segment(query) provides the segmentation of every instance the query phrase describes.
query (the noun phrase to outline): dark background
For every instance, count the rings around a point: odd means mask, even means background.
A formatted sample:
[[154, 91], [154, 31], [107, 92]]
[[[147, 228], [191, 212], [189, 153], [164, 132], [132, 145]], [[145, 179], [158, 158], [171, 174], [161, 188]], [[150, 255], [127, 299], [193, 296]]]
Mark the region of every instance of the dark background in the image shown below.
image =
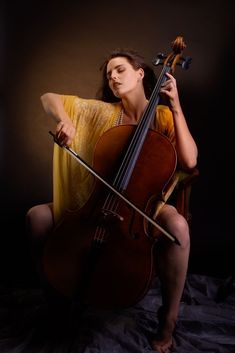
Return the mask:
[[[189, 272], [218, 276], [229, 276], [234, 270], [234, 152], [234, 116], [229, 111], [234, 109], [233, 85], [232, 76], [234, 68], [234, 6], [231, 1], [155, 1], [151, 0], [88, 1], [35, 1], [27, 4], [23, 1], [13, 3], [9, 1], [1, 4], [0, 35], [1, 110], [0, 135], [1, 204], [0, 269], [1, 283], [11, 286], [30, 286], [38, 283], [30, 260], [24, 222], [25, 213], [32, 205], [50, 201], [52, 197], [52, 140], [47, 131], [55, 127], [43, 111], [39, 97], [47, 91], [68, 94], [77, 94], [84, 98], [93, 98], [100, 82], [99, 68], [109, 51], [117, 47], [128, 47], [136, 50], [143, 54], [150, 64], [159, 52], [169, 53], [171, 49], [170, 44], [179, 34], [183, 36], [187, 46], [183, 54], [193, 57], [192, 64], [187, 72], [177, 68], [175, 75], [177, 79], [183, 108], [191, 131], [198, 145], [199, 151], [198, 167], [200, 171], [200, 178], [193, 187], [191, 199], [191, 209], [193, 216], [191, 233], [192, 245]], [[160, 73], [160, 68], [156, 68], [156, 73]]]

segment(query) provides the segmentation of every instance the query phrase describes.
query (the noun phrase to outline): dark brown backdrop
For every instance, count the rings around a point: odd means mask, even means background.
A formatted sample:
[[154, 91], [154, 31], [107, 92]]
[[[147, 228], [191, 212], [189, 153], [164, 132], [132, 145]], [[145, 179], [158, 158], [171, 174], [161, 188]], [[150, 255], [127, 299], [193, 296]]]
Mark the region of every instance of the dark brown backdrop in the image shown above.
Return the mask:
[[233, 108], [230, 77], [233, 70], [233, 20], [234, 6], [228, 1], [176, 1], [130, 0], [85, 2], [68, 0], [60, 1], [41, 1], [35, 0], [30, 5], [23, 2], [2, 4], [1, 19], [0, 57], [1, 63], [1, 121], [0, 125], [1, 169], [1, 218], [2, 228], [0, 242], [1, 250], [1, 280], [11, 285], [19, 284], [30, 285], [34, 282], [34, 274], [28, 254], [27, 242], [24, 227], [24, 217], [28, 208], [36, 204], [50, 201], [52, 194], [52, 141], [47, 131], [55, 127], [42, 110], [39, 98], [42, 93], [49, 91], [70, 94], [77, 94], [85, 98], [94, 97], [99, 81], [99, 66], [109, 51], [119, 46], [132, 48], [142, 53], [149, 62], [161, 51], [167, 53], [171, 50], [170, 43], [178, 35], [183, 35], [187, 45], [185, 53], [193, 58], [189, 71], [183, 71], [179, 68], [176, 73], [183, 107], [190, 127], [199, 147], [199, 160], [200, 178], [193, 188], [191, 207], [193, 215], [192, 236], [192, 248], [190, 262], [190, 271], [218, 276], [231, 274], [232, 270], [234, 223], [234, 174], [232, 170], [234, 161], [234, 134], [232, 129], [233, 115], [227, 111]]

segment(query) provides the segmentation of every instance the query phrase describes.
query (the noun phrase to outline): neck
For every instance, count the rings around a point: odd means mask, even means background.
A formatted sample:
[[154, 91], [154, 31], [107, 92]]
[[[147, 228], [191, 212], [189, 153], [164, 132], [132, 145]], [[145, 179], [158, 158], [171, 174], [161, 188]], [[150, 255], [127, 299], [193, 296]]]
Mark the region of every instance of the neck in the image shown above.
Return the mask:
[[124, 117], [128, 120], [132, 121], [137, 123], [142, 116], [146, 107], [148, 103], [148, 100], [144, 97], [141, 99], [140, 99], [134, 101], [122, 99], [122, 104], [124, 113]]

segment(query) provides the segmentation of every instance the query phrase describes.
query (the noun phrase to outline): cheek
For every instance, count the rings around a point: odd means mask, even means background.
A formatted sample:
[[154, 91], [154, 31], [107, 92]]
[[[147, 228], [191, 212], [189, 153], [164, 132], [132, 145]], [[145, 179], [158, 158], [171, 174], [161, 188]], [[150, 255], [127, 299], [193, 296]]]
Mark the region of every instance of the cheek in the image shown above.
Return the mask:
[[127, 78], [126, 83], [128, 87], [133, 88], [137, 85], [138, 81], [137, 82], [137, 77], [133, 76], [129, 76], [131, 77]]
[[108, 85], [109, 89], [113, 92], [113, 87], [112, 89], [111, 81], [108, 81]]

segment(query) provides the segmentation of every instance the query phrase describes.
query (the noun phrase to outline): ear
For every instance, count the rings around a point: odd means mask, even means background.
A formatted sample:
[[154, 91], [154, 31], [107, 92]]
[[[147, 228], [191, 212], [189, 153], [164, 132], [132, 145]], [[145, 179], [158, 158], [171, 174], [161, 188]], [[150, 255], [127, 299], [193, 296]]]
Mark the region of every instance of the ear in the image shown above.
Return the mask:
[[139, 77], [141, 80], [143, 79], [145, 74], [143, 69], [141, 68], [138, 69]]

